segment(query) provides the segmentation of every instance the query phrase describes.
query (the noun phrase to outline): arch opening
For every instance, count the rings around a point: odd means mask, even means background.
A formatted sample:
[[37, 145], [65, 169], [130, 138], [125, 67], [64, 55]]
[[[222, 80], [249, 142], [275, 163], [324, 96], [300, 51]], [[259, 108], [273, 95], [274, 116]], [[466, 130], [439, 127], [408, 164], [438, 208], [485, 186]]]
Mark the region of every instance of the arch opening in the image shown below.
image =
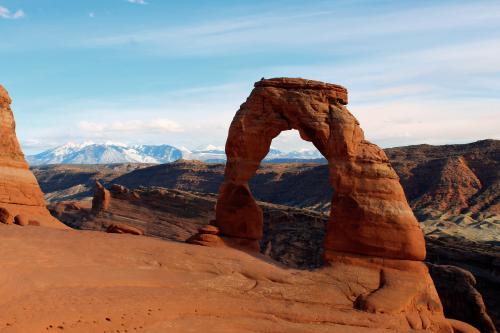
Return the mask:
[[[282, 132], [272, 140], [270, 152], [261, 163], [256, 173], [249, 181], [249, 189], [258, 202], [263, 212], [263, 235], [259, 242], [261, 252], [290, 267], [301, 269], [314, 269], [323, 266], [323, 246], [328, 220], [329, 209], [332, 193], [332, 189], [328, 182], [328, 170], [325, 159], [312, 143], [302, 140], [297, 130], [292, 129]], [[286, 205], [287, 209], [275, 205]]]

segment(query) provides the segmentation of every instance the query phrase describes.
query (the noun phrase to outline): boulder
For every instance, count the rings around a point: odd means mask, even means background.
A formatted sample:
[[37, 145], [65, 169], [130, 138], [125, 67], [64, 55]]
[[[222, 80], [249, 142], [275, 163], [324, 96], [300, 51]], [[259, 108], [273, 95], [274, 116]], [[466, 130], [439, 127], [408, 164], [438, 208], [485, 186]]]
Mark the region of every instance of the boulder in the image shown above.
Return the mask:
[[138, 228], [124, 224], [120, 223], [114, 223], [110, 225], [109, 225], [106, 231], [106, 232], [111, 233], [125, 234], [140, 235], [144, 235], [144, 231]]
[[0, 223], [7, 224], [13, 224], [14, 220], [14, 218], [13, 216], [7, 209], [0, 207]]
[[21, 226], [26, 226], [30, 224], [30, 221], [28, 217], [24, 215], [20, 214], [22, 215], [17, 215], [14, 219], [14, 223]]
[[224, 243], [222, 239], [218, 236], [219, 232], [218, 228], [212, 225], [204, 225], [198, 229], [198, 233], [187, 239], [186, 242], [192, 244], [205, 246], [212, 247], [223, 247]]
[[219, 229], [216, 227], [212, 225], [206, 225], [198, 229], [198, 232], [204, 234], [211, 234], [215, 235], [219, 234]]

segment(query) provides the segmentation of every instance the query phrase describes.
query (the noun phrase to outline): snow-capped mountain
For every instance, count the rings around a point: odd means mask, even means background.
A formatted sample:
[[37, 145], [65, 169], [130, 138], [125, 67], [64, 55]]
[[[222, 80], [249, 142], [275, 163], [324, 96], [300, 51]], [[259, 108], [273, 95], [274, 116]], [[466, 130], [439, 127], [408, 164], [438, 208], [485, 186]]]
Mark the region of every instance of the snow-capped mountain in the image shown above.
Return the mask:
[[295, 151], [284, 152], [273, 148], [271, 148], [268, 154], [264, 160], [275, 160], [288, 159], [292, 160], [295, 159], [299, 160], [306, 159], [319, 159], [323, 157], [319, 151], [311, 149], [303, 149]]
[[[28, 162], [32, 165], [57, 164], [101, 164], [124, 163], [149, 163], [156, 164], [173, 162], [180, 159], [195, 160], [199, 160], [207, 162], [224, 162], [226, 158], [224, 147], [210, 145], [192, 150], [183, 147], [179, 149], [169, 145], [128, 145], [110, 142], [100, 144], [92, 142], [86, 142], [81, 144], [69, 143], [43, 152], [35, 155], [27, 156]], [[266, 156], [265, 161], [272, 162], [288, 162], [306, 160], [313, 160], [322, 158], [321, 154], [316, 150], [311, 150], [305, 149], [296, 151], [286, 152], [271, 148], [269, 154]]]
[[81, 144], [69, 143], [43, 152], [35, 155], [27, 156], [28, 162], [32, 165], [55, 164], [100, 164], [123, 163], [131, 162], [132, 163], [168, 163], [182, 158], [182, 152], [176, 148], [168, 145], [128, 145], [117, 143], [109, 143], [99, 144], [91, 142], [86, 142]]
[[[323, 157], [317, 150], [307, 149], [303, 149], [295, 151], [284, 152], [274, 148], [271, 148], [268, 154], [263, 161], [287, 162], [322, 159]], [[186, 148], [180, 148], [183, 154], [183, 159], [194, 160], [199, 160], [209, 162], [222, 162], [226, 160], [226, 157], [224, 147], [220, 147], [212, 145], [208, 145], [207, 147], [197, 149], [192, 151]]]
[[191, 150], [184, 147], [181, 150], [183, 154], [183, 159], [191, 160], [212, 161], [225, 161], [226, 159], [225, 151], [224, 147], [220, 147], [212, 145], [208, 145], [208, 146]]

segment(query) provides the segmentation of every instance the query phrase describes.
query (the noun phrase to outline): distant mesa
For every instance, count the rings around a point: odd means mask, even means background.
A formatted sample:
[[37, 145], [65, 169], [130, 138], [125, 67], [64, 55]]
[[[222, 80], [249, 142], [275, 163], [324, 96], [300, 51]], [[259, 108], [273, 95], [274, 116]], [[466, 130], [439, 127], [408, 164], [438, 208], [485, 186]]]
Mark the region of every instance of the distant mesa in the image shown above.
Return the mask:
[[22, 226], [27, 225], [37, 225], [65, 229], [67, 227], [56, 219], [52, 217], [46, 208], [43, 194], [33, 173], [29, 170], [28, 165], [25, 160], [16, 136], [14, 116], [10, 107], [11, 100], [6, 90], [0, 84], [0, 195], [0, 222], [8, 224], [15, 223]]

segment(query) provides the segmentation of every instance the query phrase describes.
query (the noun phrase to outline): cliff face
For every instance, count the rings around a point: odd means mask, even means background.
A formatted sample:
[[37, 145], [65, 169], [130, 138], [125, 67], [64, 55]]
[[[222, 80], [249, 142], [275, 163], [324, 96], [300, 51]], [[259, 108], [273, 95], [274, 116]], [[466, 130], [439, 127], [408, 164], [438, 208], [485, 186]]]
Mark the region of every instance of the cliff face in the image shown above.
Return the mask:
[[469, 144], [436, 146], [422, 145], [385, 149], [387, 154], [398, 173], [407, 196], [413, 208], [421, 219], [445, 215], [469, 214], [475, 219], [484, 219], [500, 214], [500, 140], [484, 140]]
[[0, 84], [0, 194], [0, 208], [2, 217], [0, 222], [7, 224], [12, 224], [27, 225], [27, 224], [48, 226], [59, 228], [65, 228], [65, 226], [51, 216], [45, 206], [44, 198], [36, 179], [33, 174], [28, 168], [16, 136], [14, 116], [10, 107], [11, 100], [6, 90]]

